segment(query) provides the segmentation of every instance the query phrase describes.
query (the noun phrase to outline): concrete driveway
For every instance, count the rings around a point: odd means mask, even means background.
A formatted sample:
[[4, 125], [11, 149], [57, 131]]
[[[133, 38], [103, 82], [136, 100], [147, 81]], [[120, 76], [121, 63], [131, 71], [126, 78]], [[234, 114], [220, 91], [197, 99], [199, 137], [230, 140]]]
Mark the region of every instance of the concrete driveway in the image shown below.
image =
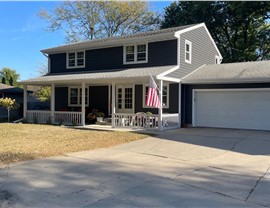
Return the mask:
[[0, 169], [0, 200], [2, 197], [2, 207], [133, 207], [270, 207], [270, 132], [239, 130], [197, 128], [195, 129], [182, 129], [166, 132], [161, 135], [107, 149], [69, 154], [65, 156], [26, 162]]

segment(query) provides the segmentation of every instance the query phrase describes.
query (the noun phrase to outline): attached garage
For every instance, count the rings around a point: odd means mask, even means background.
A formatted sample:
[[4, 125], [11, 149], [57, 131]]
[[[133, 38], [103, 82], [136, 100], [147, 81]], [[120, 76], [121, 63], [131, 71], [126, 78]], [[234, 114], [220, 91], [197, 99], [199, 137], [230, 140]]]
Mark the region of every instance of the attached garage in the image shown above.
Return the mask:
[[181, 121], [184, 126], [203, 127], [232, 128], [242, 129], [270, 130], [270, 61], [258, 61], [256, 62], [233, 63], [227, 64], [206, 65], [199, 68], [181, 80], [182, 86], [182, 116]]
[[209, 89], [193, 90], [193, 121], [192, 125], [198, 127], [211, 127], [232, 128], [249, 129], [270, 130], [270, 89], [268, 88], [258, 89]]

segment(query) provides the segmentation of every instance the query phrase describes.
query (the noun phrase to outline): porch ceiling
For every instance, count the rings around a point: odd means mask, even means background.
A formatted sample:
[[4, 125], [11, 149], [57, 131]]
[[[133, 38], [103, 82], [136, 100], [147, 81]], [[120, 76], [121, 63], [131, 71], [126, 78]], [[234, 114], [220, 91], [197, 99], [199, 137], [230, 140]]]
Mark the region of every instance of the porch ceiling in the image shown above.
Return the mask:
[[60, 84], [64, 84], [62, 85], [73, 83], [79, 83], [84, 82], [87, 84], [111, 84], [112, 82], [119, 83], [133, 83], [144, 82], [148, 80], [150, 75], [151, 75], [155, 78], [160, 74], [165, 72], [175, 67], [176, 66], [160, 66], [158, 67], [153, 67], [133, 68], [113, 70], [107, 70], [76, 73], [62, 74], [50, 74], [43, 76], [22, 81], [21, 84], [32, 85], [39, 85]]

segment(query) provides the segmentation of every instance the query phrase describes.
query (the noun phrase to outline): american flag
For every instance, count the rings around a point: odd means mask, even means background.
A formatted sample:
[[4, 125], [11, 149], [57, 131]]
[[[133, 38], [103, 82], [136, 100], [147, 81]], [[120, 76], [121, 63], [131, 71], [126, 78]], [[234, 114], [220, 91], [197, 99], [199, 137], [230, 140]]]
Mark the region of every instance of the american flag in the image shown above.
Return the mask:
[[146, 105], [149, 106], [159, 108], [160, 106], [160, 100], [157, 92], [158, 88], [158, 87], [154, 80], [152, 76], [150, 76], [148, 91], [147, 96]]

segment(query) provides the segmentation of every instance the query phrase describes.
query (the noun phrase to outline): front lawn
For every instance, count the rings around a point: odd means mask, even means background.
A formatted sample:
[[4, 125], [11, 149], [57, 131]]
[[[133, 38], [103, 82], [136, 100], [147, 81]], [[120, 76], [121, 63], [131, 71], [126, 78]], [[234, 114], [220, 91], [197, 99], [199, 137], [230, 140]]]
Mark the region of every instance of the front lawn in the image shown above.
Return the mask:
[[128, 132], [117, 132], [86, 130], [82, 130], [70, 129], [58, 126], [30, 124], [12, 124], [2, 123], [0, 126], [0, 166], [16, 162], [60, 155], [64, 155], [65, 153], [89, 150], [100, 148], [105, 148], [119, 144], [130, 142], [136, 140], [142, 139], [148, 137], [145, 135]]

